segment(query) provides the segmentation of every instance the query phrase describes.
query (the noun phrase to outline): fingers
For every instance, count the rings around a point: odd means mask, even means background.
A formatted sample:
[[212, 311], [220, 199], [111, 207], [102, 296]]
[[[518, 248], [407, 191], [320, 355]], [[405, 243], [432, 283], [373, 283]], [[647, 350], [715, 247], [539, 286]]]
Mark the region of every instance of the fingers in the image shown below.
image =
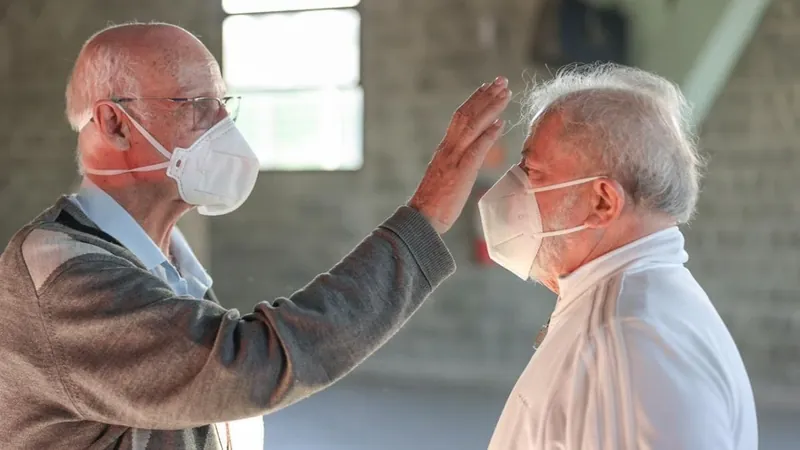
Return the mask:
[[491, 82], [485, 83], [472, 93], [470, 97], [459, 107], [457, 111], [470, 112], [469, 110], [479, 110], [486, 106], [492, 99], [502, 93], [508, 87], [508, 80], [501, 75]]
[[507, 87], [507, 79], [499, 77], [492, 83], [483, 85], [470, 96], [455, 112], [445, 138], [448, 144], [457, 151], [463, 151], [472, 144], [472, 142], [484, 133], [500, 115], [510, 102], [511, 94]]
[[504, 124], [503, 120], [496, 119], [473, 143], [464, 153], [458, 166], [468, 167], [477, 170], [481, 167], [485, 158], [489, 151], [500, 137]]

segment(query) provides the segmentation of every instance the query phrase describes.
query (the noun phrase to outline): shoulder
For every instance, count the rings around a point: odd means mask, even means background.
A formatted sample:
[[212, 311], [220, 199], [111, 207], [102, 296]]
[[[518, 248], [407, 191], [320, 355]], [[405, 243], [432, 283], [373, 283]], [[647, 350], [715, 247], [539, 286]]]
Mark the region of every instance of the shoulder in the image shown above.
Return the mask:
[[645, 319], [657, 318], [662, 319], [676, 315], [683, 316], [688, 310], [697, 309], [705, 309], [708, 305], [708, 296], [689, 271], [684, 266], [664, 266], [650, 268], [643, 270], [619, 273], [612, 278], [616, 287], [616, 296], [614, 300], [614, 316], [621, 318], [640, 318]]
[[175, 298], [175, 294], [166, 282], [129, 258], [125, 250], [99, 240], [87, 242], [87, 238], [81, 234], [55, 228], [36, 228], [29, 231], [21, 243], [20, 260], [23, 265], [22, 274], [27, 271], [40, 305], [49, 317], [60, 316], [59, 327], [73, 318], [95, 316], [99, 313], [116, 314], [120, 311], [127, 311], [167, 299]]
[[728, 334], [706, 294], [687, 269], [680, 267], [661, 267], [638, 271], [619, 273], [608, 279], [603, 290], [595, 293], [595, 320], [587, 326], [584, 343], [589, 350], [601, 344], [627, 354], [641, 354], [640, 362], [670, 353], [670, 363], [677, 364], [682, 360], [702, 359], [715, 360], [715, 350]]
[[[649, 448], [731, 448], [721, 442], [731, 440], [736, 408], [739, 404], [738, 393], [733, 391], [732, 386], [712, 368], [714, 362], [704, 357], [704, 353], [695, 348], [690, 341], [681, 340], [664, 333], [658, 325], [639, 318], [613, 319], [587, 336], [577, 371], [581, 378], [574, 393], [582, 395], [582, 404], [592, 405], [593, 422], [599, 424], [613, 436], [624, 430], [629, 433], [628, 448], [638, 448], [630, 443], [646, 441]], [[618, 411], [619, 415], [611, 421], [604, 417], [602, 411]], [[651, 433], [655, 423], [657, 432]]]
[[622, 389], [621, 395], [633, 398], [648, 398], [655, 404], [673, 404], [696, 405], [703, 398], [705, 403], [721, 401], [728, 396], [727, 384], [722, 373], [715, 369], [718, 356], [711, 354], [691, 337], [680, 336], [662, 324], [646, 318], [625, 317], [611, 319], [605, 324], [589, 332], [582, 341], [577, 364], [577, 373], [585, 374], [598, 389], [606, 386], [614, 390]]
[[[599, 360], [613, 358], [616, 364], [623, 364], [629, 369], [632, 364], [640, 364], [647, 365], [651, 361], [668, 358], [670, 364], [675, 364], [681, 358], [679, 354], [682, 350], [680, 343], [674, 340], [666, 331], [664, 325], [648, 317], [624, 316], [615, 316], [608, 319], [603, 323], [588, 329], [580, 341], [579, 345], [583, 363], [590, 365], [599, 365]], [[668, 361], [661, 361], [662, 365]]]
[[96, 242], [89, 242], [78, 238], [63, 227], [53, 226], [31, 226], [21, 231], [18, 241], [21, 258], [37, 291], [55, 274], [72, 263], [84, 260], [101, 259], [118, 260], [124, 262], [124, 259], [117, 257], [110, 249], [104, 248]]

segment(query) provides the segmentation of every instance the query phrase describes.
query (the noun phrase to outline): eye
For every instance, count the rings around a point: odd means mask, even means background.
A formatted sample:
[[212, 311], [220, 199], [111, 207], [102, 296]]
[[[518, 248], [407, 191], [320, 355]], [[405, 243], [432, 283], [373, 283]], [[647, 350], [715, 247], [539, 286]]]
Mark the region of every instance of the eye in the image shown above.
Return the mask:
[[534, 179], [540, 179], [544, 177], [544, 175], [540, 170], [533, 168], [528, 167], [525, 170], [529, 177], [529, 178]]
[[195, 112], [194, 110], [195, 118], [195, 124], [198, 128], [205, 129], [209, 128], [218, 114], [218, 102], [214, 99], [198, 99], [194, 102]]

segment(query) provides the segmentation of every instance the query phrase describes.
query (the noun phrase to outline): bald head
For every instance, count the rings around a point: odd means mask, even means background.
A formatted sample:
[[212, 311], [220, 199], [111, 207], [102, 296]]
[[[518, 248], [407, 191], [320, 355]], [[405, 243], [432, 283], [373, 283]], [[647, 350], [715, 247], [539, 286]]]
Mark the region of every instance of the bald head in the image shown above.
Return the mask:
[[[123, 97], [172, 97], [221, 96], [225, 89], [217, 62], [205, 46], [194, 36], [182, 28], [173, 25], [160, 23], [145, 24], [136, 23], [109, 27], [95, 34], [84, 45], [75, 63], [66, 91], [67, 117], [72, 127], [78, 131], [91, 119], [93, 106], [99, 101]], [[130, 105], [146, 122], [149, 111], [146, 105]]]

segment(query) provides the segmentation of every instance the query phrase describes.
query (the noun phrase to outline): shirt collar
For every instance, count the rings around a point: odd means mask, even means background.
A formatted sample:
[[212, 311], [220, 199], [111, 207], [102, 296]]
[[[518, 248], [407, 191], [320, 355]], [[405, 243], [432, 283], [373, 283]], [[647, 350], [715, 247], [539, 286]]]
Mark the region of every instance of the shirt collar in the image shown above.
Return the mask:
[[213, 281], [197, 258], [178, 227], [174, 227], [170, 236], [170, 250], [180, 271], [168, 261], [166, 256], [134, 218], [113, 198], [88, 179], [84, 179], [79, 191], [70, 198], [96, 226], [110, 235], [136, 256], [150, 272], [157, 273], [159, 269], [174, 274], [164, 276], [183, 278], [189, 283], [188, 294], [197, 298], [202, 298], [211, 286]]
[[573, 300], [599, 281], [618, 271], [639, 269], [655, 265], [682, 265], [688, 261], [688, 254], [684, 248], [684, 237], [677, 227], [670, 227], [639, 239], [597, 258], [582, 266], [570, 274], [559, 278], [558, 281], [560, 296], [554, 315], [561, 311]]
[[131, 252], [150, 270], [168, 260], [160, 249], [126, 210], [110, 196], [85, 177], [78, 192], [73, 198], [89, 219], [93, 221], [98, 227], [116, 239]]
[[[126, 210], [103, 190], [86, 178], [82, 183], [78, 193], [72, 197], [87, 217], [105, 232], [112, 236], [136, 256], [149, 271], [153, 271], [157, 266], [162, 265], [172, 266], [160, 249]], [[170, 250], [182, 274], [186, 277], [192, 277], [199, 285], [197, 290], [206, 290], [211, 287], [213, 281], [197, 258], [183, 235], [178, 228], [174, 227], [171, 236]]]
[[173, 229], [171, 236], [171, 243], [170, 248], [173, 255], [178, 266], [185, 277], [193, 277], [203, 291], [207, 290], [212, 286], [213, 280], [199, 261], [181, 232], [176, 225]]

